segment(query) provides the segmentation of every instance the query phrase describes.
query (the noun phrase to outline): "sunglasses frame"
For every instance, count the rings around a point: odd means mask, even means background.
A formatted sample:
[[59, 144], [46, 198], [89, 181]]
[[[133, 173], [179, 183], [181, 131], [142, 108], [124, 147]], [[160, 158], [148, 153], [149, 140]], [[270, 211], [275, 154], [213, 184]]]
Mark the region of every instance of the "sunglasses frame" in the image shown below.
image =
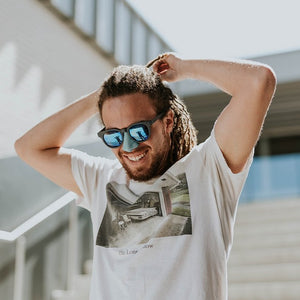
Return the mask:
[[[100, 137], [107, 146], [111, 148], [115, 148], [119, 147], [123, 144], [124, 140], [124, 132], [128, 132], [131, 138], [138, 143], [141, 143], [149, 139], [149, 138], [151, 134], [151, 128], [152, 124], [156, 122], [158, 119], [162, 119], [165, 115], [165, 112], [158, 114], [156, 117], [151, 120], [140, 121], [138, 122], [133, 123], [127, 127], [122, 129], [114, 128], [106, 129], [105, 127], [97, 133], [98, 137]], [[137, 141], [134, 137], [130, 135], [130, 129], [131, 127], [139, 125], [140, 124], [147, 127], [149, 133], [147, 139], [146, 139], [142, 141]], [[121, 133], [122, 138], [122, 142], [120, 145], [116, 146], [114, 146], [108, 145], [104, 138], [104, 135], [111, 132], [117, 132]]]

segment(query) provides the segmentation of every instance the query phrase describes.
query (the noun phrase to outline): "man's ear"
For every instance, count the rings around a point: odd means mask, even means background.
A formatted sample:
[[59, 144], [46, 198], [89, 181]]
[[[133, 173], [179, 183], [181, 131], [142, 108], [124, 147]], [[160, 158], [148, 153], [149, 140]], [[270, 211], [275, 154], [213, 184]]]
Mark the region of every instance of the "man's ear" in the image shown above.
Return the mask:
[[169, 135], [173, 130], [174, 124], [174, 114], [173, 110], [170, 109], [166, 114], [164, 118], [163, 119], [165, 125], [166, 131]]

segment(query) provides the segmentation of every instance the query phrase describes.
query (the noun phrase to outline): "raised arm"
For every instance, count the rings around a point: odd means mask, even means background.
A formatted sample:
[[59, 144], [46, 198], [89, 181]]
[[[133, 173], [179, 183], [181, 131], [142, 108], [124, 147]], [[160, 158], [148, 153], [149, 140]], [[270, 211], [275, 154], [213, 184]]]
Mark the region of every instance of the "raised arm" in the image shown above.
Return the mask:
[[86, 96], [85, 96], [46, 119], [27, 132], [15, 142], [15, 149], [20, 158], [52, 181], [61, 186], [80, 195], [82, 195], [73, 177], [71, 167], [71, 159], [70, 154], [62, 148], [63, 145], [67, 139], [77, 127], [92, 116], [97, 113], [98, 90]]
[[[190, 78], [206, 81], [213, 84], [233, 97], [218, 118], [215, 127], [215, 136], [221, 150], [232, 172], [237, 173], [242, 170], [249, 156], [259, 137], [266, 113], [271, 102], [276, 86], [276, 78], [274, 73], [270, 67], [256, 62], [239, 60], [235, 61], [209, 60], [183, 60], [178, 58], [171, 54], [168, 54], [153, 65], [154, 70], [160, 74], [162, 79], [168, 81], [175, 81]], [[163, 63], [167, 63], [167, 67]]]

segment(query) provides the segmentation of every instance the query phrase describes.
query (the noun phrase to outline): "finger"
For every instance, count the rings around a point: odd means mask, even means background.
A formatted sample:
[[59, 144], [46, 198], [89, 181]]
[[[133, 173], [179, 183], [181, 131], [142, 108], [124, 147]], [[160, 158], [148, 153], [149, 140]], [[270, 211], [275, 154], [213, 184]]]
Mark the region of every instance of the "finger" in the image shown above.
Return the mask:
[[159, 74], [165, 73], [170, 67], [170, 66], [166, 59], [168, 57], [164, 56], [160, 58], [153, 64], [153, 71]]
[[159, 55], [155, 58], [147, 63], [146, 66], [148, 68], [149, 68], [153, 65], [158, 61], [162, 59], [167, 57], [168, 54], [166, 53]]
[[163, 81], [168, 82], [172, 82], [173, 80], [172, 74], [170, 77], [170, 74], [168, 72], [164, 72], [166, 73], [159, 74], [160, 80]]
[[158, 60], [161, 58], [157, 57], [156, 58], [150, 61], [146, 64], [146, 67], [149, 68]]
[[164, 61], [162, 61], [157, 64], [157, 68], [156, 72], [160, 75], [161, 75], [167, 72], [170, 67], [169, 68], [169, 64]]

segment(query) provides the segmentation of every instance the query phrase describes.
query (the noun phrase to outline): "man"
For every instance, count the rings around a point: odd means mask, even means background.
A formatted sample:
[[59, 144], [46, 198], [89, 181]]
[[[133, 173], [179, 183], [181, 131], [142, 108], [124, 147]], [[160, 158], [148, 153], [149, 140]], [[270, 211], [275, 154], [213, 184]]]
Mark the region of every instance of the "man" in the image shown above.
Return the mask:
[[[141, 66], [116, 68], [99, 90], [77, 101], [40, 123], [17, 141], [15, 145], [17, 153], [30, 165], [59, 185], [76, 193], [81, 197], [79, 204], [90, 210], [94, 236], [94, 254], [92, 282], [90, 299], [194, 299], [227, 299], [227, 262], [232, 242], [234, 221], [238, 199], [245, 181], [252, 159], [254, 147], [258, 139], [264, 119], [274, 93], [276, 82], [275, 75], [269, 67], [255, 62], [210, 60], [183, 60], [172, 54], [164, 54], [153, 63], [153, 71]], [[204, 143], [196, 145], [195, 130], [184, 105], [161, 81], [175, 81], [191, 78], [210, 82], [233, 97], [218, 118], [210, 136]], [[92, 157], [78, 151], [63, 149], [63, 143], [78, 126], [96, 113], [98, 109], [105, 128], [97, 133], [114, 153], [117, 160]]]

